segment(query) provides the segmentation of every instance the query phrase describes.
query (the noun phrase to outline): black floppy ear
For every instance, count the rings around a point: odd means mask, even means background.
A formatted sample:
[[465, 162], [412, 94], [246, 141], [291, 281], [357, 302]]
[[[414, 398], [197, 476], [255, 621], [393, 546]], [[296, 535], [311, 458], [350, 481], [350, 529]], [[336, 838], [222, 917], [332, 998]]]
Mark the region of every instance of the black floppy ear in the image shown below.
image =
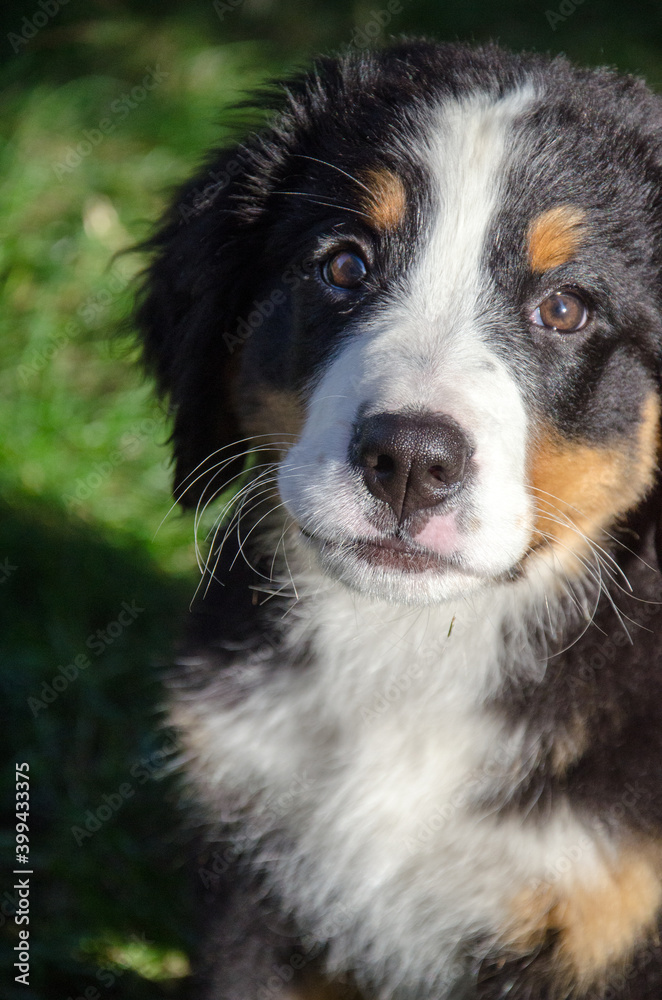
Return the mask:
[[135, 320], [142, 335], [145, 365], [156, 377], [159, 393], [168, 397], [174, 416], [173, 441], [175, 465], [174, 494], [183, 506], [194, 506], [214, 472], [213, 463], [228, 458], [228, 465], [214, 479], [215, 490], [242, 469], [242, 460], [231, 446], [242, 437], [237, 421], [234, 388], [239, 362], [238, 339], [233, 333], [244, 302], [250, 301], [247, 274], [254, 271], [259, 210], [259, 192], [250, 198], [247, 190], [251, 155], [240, 149], [217, 153], [204, 171], [179, 191], [157, 234], [141, 249], [151, 250], [154, 258], [145, 273]]

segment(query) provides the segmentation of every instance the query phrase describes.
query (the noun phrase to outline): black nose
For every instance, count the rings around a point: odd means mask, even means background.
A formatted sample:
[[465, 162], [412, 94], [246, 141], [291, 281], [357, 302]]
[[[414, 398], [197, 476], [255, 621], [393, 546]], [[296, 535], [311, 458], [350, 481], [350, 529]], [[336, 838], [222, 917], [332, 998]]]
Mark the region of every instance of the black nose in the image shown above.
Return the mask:
[[350, 462], [360, 469], [367, 487], [374, 496], [390, 504], [400, 524], [417, 511], [438, 505], [458, 490], [465, 478], [472, 449], [467, 437], [457, 423], [451, 417], [434, 414], [414, 414], [380, 413], [364, 419], [358, 427], [350, 448]]

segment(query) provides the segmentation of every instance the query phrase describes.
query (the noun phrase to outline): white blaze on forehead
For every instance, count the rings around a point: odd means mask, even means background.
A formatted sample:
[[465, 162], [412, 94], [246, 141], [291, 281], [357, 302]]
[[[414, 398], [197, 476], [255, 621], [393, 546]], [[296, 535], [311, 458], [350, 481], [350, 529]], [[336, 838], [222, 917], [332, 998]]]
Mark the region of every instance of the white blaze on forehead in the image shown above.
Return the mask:
[[[439, 198], [439, 210], [435, 215], [430, 242], [413, 277], [429, 320], [437, 320], [441, 311], [451, 307], [469, 317], [473, 315], [481, 282], [485, 281], [480, 265], [488, 233], [501, 204], [503, 184], [513, 151], [515, 122], [524, 112], [534, 96], [532, 89], [526, 87], [497, 100], [481, 94], [469, 100], [446, 105], [429, 129], [422, 155], [431, 175], [434, 196]], [[457, 298], [461, 291], [467, 297]]]
[[[515, 152], [515, 123], [535, 96], [528, 86], [499, 99], [483, 94], [464, 101], [447, 103], [426, 121], [419, 146], [413, 150], [429, 171], [432, 214], [427, 232], [420, 232], [414, 260], [390, 315], [380, 323], [380, 334], [372, 339], [369, 350], [373, 364], [396, 347], [401, 361], [395, 385], [385, 386], [389, 399], [383, 399], [388, 409], [411, 405], [412, 390], [418, 394], [417, 406], [437, 411], [444, 406], [439, 397], [440, 380], [447, 385], [458, 377], [488, 371], [494, 376], [494, 364], [501, 368], [498, 357], [486, 346], [482, 315], [493, 283], [484, 265], [488, 238], [503, 202], [505, 180]], [[401, 385], [402, 400], [391, 401]]]
[[357, 384], [356, 372], [363, 371], [359, 391], [371, 412], [417, 409], [451, 415], [477, 442], [477, 457], [486, 472], [495, 457], [502, 463], [502, 472], [519, 478], [525, 449], [526, 419], [522, 389], [506, 363], [489, 342], [489, 332], [499, 318], [497, 301], [485, 262], [496, 217], [503, 205], [505, 179], [519, 148], [514, 125], [535, 97], [531, 88], [525, 88], [498, 99], [481, 94], [467, 101], [447, 103], [427, 124], [418, 150], [412, 150], [426, 164], [430, 180], [432, 207], [428, 229], [420, 233], [414, 259], [391, 303], [373, 323], [371, 333], [356, 344], [362, 363], [355, 357], [348, 357]]

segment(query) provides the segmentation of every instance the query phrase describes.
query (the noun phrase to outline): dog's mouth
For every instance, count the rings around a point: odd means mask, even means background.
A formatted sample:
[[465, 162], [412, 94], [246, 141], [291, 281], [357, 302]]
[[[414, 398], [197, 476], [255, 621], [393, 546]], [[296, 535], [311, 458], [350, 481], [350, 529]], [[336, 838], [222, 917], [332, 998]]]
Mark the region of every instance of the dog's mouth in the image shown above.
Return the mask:
[[421, 573], [427, 571], [443, 571], [451, 565], [450, 559], [422, 547], [408, 539], [397, 536], [387, 536], [376, 539], [355, 538], [345, 539], [326, 539], [300, 527], [301, 534], [318, 549], [322, 556], [344, 556], [353, 557], [374, 567], [412, 573]]

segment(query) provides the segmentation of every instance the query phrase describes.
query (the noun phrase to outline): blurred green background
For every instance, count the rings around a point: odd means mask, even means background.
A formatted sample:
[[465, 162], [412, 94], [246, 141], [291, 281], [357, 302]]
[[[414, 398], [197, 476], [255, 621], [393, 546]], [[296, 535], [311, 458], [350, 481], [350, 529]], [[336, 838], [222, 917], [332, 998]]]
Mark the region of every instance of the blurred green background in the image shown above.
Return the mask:
[[[170, 189], [193, 169], [207, 146], [229, 134], [224, 109], [256, 84], [302, 64], [316, 51], [386, 42], [390, 34], [430, 34], [441, 39], [479, 41], [494, 38], [509, 46], [565, 53], [587, 64], [609, 64], [646, 76], [653, 87], [662, 88], [662, 4], [588, 0], [468, 0], [454, 5], [433, 0], [315, 0], [224, 0], [178, 3], [168, 0], [36, 0], [0, 9], [0, 297], [0, 667], [3, 761], [0, 995], [27, 1000], [172, 997], [185, 980], [193, 935], [193, 897], [185, 863], [188, 848], [169, 762], [174, 755], [174, 736], [161, 727], [159, 673], [197, 580], [190, 518], [169, 510], [168, 423], [135, 365], [136, 349], [121, 323], [128, 314], [140, 257], [113, 255], [145, 238], [164, 205]], [[29, 987], [14, 983], [14, 765], [29, 763], [31, 787], [31, 975]]]

